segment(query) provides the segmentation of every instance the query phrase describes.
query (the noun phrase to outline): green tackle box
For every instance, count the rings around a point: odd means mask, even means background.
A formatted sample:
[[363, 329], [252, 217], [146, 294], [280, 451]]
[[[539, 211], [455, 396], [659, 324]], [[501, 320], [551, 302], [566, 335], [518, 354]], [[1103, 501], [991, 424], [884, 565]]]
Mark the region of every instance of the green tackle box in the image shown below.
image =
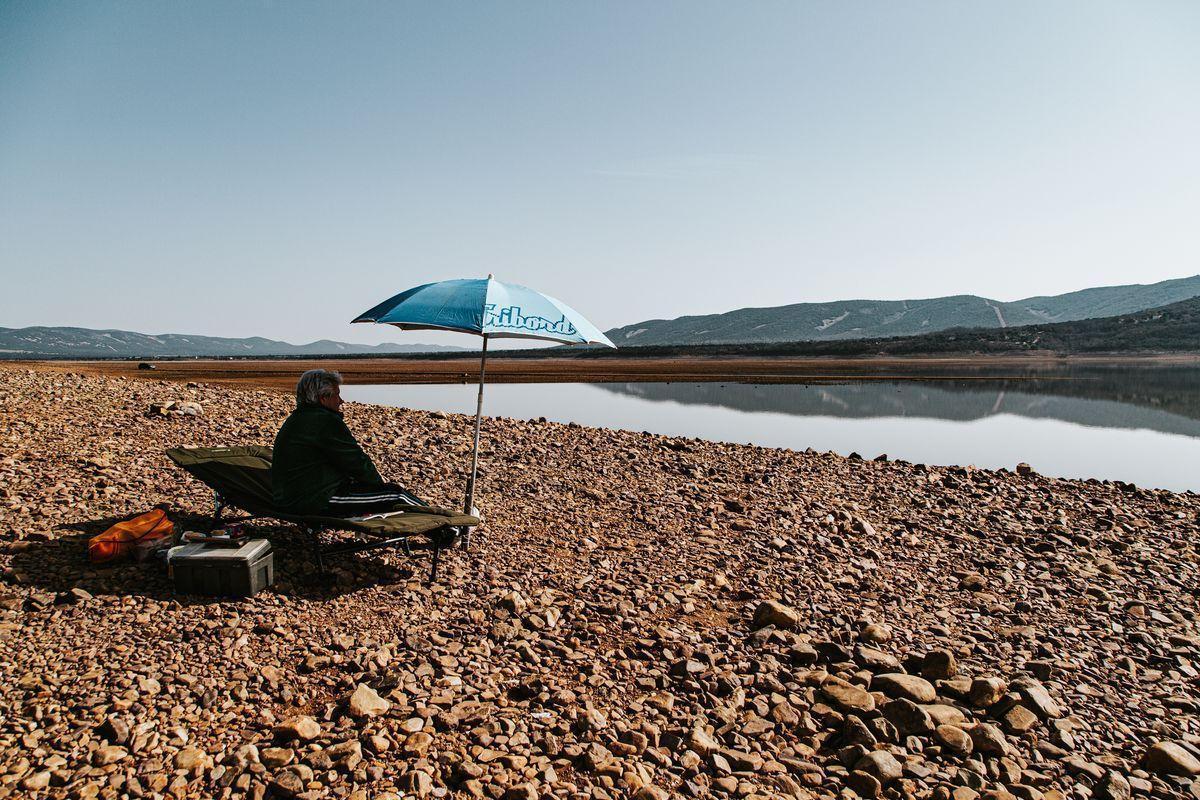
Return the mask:
[[270, 542], [265, 539], [255, 539], [236, 547], [200, 543], [190, 544], [172, 549], [168, 555], [169, 570], [177, 593], [194, 595], [248, 597], [272, 585], [274, 581], [273, 555]]

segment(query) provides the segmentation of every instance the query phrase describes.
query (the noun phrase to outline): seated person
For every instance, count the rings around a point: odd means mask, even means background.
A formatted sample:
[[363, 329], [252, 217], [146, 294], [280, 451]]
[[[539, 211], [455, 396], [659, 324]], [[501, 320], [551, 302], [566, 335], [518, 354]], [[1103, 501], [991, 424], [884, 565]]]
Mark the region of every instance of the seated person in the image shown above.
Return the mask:
[[338, 517], [358, 516], [389, 511], [399, 504], [424, 505], [422, 501], [395, 484], [384, 482], [370, 458], [361, 448], [347, 427], [340, 410], [343, 403], [340, 393], [342, 378], [338, 373], [315, 368], [302, 374], [296, 388], [297, 407], [283, 424], [275, 440], [271, 475], [274, 505], [303, 514], [325, 514]]

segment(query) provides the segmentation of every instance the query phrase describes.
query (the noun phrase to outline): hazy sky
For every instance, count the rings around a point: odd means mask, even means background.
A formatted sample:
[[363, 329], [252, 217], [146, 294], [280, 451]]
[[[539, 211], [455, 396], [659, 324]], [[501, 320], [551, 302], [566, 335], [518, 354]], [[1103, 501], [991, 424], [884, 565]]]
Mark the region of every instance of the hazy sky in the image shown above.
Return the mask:
[[487, 274], [541, 289], [575, 306], [603, 329], [644, 319], [813, 300], [916, 297], [975, 292], [1005, 300], [1113, 283], [1148, 282], [1200, 272], [1200, 2], [1126, 2], [558, 2], [530, 3], [0, 2], [0, 327], [44, 324], [306, 340], [326, 337], [354, 341], [469, 341], [346, 323], [389, 294], [429, 280]]

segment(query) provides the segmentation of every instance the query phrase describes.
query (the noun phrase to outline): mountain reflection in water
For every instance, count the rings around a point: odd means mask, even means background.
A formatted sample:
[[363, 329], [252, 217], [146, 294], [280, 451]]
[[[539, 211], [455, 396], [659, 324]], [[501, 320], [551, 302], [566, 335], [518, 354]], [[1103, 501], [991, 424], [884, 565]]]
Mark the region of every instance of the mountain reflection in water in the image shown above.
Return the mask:
[[911, 417], [968, 422], [1003, 413], [1037, 419], [1051, 419], [1094, 427], [1149, 430], [1200, 438], [1200, 369], [1186, 366], [1127, 371], [1103, 370], [1063, 373], [1059, 377], [1024, 380], [996, 379], [899, 381], [885, 380], [830, 384], [636, 383], [597, 384], [600, 388], [654, 402], [671, 401], [687, 405], [705, 405], [747, 412], [764, 412], [857, 419]]
[[[954, 378], [938, 380], [930, 369], [913, 380], [895, 374], [873, 379], [861, 374], [822, 377], [822, 383], [794, 384], [682, 383], [492, 384], [487, 389], [484, 414], [525, 419], [544, 417], [552, 421], [772, 447], [857, 452], [869, 458], [882, 453], [912, 462], [1012, 468], [1022, 460], [1048, 476], [1123, 480], [1145, 486], [1185, 490], [1200, 490], [1200, 369], [1193, 366], [1049, 370], [1043, 365], [1025, 370], [1018, 378], [959, 371]], [[477, 389], [473, 384], [439, 385], [355, 385], [342, 388], [347, 400], [474, 415]], [[492, 434], [485, 423], [484, 440]]]

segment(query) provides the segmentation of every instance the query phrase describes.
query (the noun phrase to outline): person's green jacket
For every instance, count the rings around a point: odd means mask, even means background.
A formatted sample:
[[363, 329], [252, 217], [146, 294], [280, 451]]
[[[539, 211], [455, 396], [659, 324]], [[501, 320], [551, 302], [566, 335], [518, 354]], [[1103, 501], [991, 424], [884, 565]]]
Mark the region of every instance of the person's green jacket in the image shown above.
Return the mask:
[[359, 445], [346, 425], [341, 414], [318, 405], [300, 405], [287, 419], [275, 438], [271, 475], [274, 505], [301, 513], [315, 513], [325, 510], [331, 497], [352, 482], [361, 486], [370, 487], [384, 483], [375, 466]]

